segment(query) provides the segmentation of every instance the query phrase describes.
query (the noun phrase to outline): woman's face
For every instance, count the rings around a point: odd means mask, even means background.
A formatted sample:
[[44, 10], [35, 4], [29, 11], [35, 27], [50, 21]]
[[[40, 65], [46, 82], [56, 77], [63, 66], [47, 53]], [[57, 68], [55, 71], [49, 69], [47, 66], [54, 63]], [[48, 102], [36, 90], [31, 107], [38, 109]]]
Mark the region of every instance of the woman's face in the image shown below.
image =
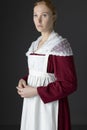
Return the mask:
[[42, 3], [38, 4], [38, 5], [34, 7], [33, 18], [34, 23], [37, 30], [37, 31], [41, 32], [45, 32], [49, 31], [53, 29], [53, 25], [54, 21], [52, 11], [43, 3]]

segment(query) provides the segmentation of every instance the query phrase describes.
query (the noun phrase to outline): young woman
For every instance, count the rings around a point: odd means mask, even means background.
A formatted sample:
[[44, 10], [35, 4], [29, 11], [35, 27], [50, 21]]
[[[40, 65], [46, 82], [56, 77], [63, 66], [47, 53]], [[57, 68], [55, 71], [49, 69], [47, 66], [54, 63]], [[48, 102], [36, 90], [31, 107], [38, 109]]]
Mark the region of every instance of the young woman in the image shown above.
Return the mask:
[[67, 96], [75, 91], [77, 87], [77, 82], [74, 63], [72, 50], [68, 41], [68, 40], [64, 38], [54, 31], [54, 27], [56, 19], [56, 13], [55, 8], [51, 1], [49, 0], [40, 0], [35, 3], [33, 13], [33, 20], [37, 31], [41, 33], [41, 35], [36, 41], [32, 42], [31, 46], [26, 54], [28, 58], [29, 75], [28, 75], [26, 79], [20, 79], [17, 87], [18, 93], [22, 98], [24, 98], [23, 102], [23, 106], [21, 124], [21, 130], [71, 130], [70, 121], [69, 109]]

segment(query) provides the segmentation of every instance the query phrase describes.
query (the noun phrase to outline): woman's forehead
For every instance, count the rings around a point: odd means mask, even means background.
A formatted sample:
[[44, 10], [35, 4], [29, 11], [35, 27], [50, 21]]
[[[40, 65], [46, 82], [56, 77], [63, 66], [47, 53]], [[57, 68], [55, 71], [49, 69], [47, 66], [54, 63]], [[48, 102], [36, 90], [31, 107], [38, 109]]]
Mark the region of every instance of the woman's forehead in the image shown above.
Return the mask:
[[47, 13], [51, 13], [51, 11], [45, 4], [41, 3], [37, 5], [34, 7], [34, 12], [37, 13], [41, 13], [46, 12]]

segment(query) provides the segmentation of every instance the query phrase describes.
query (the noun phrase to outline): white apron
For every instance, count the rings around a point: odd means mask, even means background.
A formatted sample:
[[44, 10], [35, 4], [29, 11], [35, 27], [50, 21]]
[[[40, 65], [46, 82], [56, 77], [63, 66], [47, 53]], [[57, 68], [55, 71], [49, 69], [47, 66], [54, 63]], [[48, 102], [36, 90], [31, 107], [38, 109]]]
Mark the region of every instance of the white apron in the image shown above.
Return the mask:
[[[40, 97], [38, 96], [34, 96], [36, 97], [28, 98], [24, 98], [23, 105], [22, 115], [21, 126], [21, 130], [58, 130], [58, 101], [55, 101], [50, 103], [44, 104]], [[29, 55], [28, 57], [29, 71], [28, 84], [31, 86], [36, 87], [41, 86], [45, 86], [49, 83], [55, 81], [55, 79], [54, 74], [47, 73], [47, 67], [48, 59], [48, 55], [44, 56], [34, 55]]]
[[[52, 82], [54, 82], [56, 79], [54, 75], [55, 74], [47, 73], [47, 70], [48, 58], [50, 54], [57, 55], [66, 55], [65, 50], [63, 53], [63, 50], [60, 48], [62, 47], [66, 48], [67, 44], [65, 45], [64, 43], [60, 44], [57, 44], [61, 42], [59, 41], [63, 41], [63, 39], [62, 38], [57, 36], [57, 34], [53, 31], [47, 41], [42, 47], [42, 48], [37, 51], [38, 54], [43, 54], [41, 55], [30, 55], [37, 46], [39, 40], [42, 37], [38, 38], [37, 42], [34, 42], [30, 48], [26, 55], [28, 56], [28, 60], [29, 74], [27, 82], [29, 85], [34, 87], [45, 86]], [[31, 98], [24, 98], [23, 102], [23, 106], [21, 122], [21, 126], [20, 130], [58, 130], [58, 114], [59, 102], [58, 100], [56, 101], [44, 104], [44, 103], [41, 99], [39, 95]], [[67, 52], [71, 52], [69, 48]], [[56, 46], [56, 44], [58, 46], [58, 50]], [[55, 47], [54, 48], [54, 49], [51, 48]], [[53, 50], [53, 52], [50, 51]], [[45, 55], [45, 56], [43, 55], [44, 53]], [[62, 54], [61, 51], [62, 50]], [[68, 45], [69, 47], [69, 44]]]

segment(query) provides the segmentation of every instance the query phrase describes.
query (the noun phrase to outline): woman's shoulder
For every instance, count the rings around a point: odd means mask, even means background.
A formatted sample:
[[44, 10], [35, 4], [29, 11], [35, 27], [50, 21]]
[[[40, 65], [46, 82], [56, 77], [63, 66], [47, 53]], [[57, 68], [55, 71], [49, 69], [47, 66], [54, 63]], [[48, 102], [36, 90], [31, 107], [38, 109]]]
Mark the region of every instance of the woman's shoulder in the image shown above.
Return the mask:
[[59, 35], [58, 38], [59, 36], [59, 42], [56, 42], [55, 46], [51, 49], [51, 53], [53, 53], [55, 55], [64, 56], [68, 56], [73, 55], [72, 49], [70, 44], [67, 38], [63, 38], [63, 37]]

